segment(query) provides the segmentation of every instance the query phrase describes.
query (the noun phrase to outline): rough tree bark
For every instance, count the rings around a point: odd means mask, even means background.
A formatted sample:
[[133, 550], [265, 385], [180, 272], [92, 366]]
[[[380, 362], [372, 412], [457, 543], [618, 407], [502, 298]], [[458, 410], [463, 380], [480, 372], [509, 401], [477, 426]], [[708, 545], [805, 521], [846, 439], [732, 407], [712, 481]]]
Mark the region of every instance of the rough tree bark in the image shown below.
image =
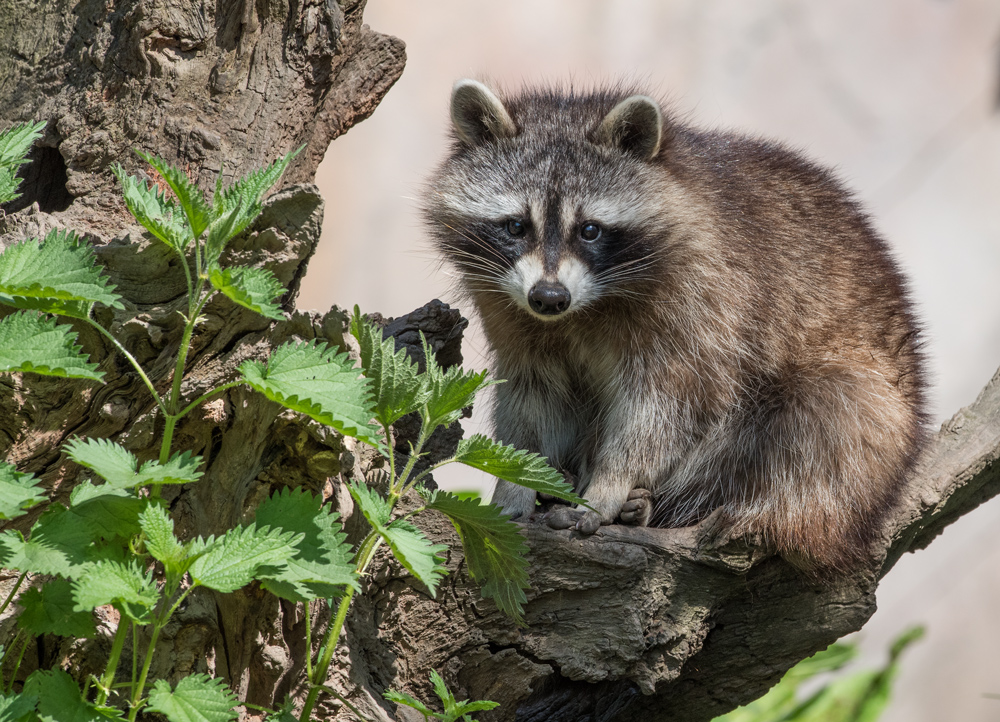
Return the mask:
[[[343, 312], [294, 313], [293, 299], [319, 237], [323, 204], [310, 181], [329, 141], [369, 114], [403, 69], [403, 44], [361, 25], [364, 0], [55, 0], [40, 6], [32, 0], [0, 0], [0, 122], [46, 119], [46, 134], [29, 167], [24, 199], [0, 221], [0, 246], [60, 226], [85, 232], [128, 305], [104, 317], [163, 388], [180, 331], [175, 312], [184, 283], [177, 261], [130, 224], [108, 170], [115, 161], [139, 170], [132, 148], [154, 152], [186, 168], [206, 188], [220, 172], [232, 177], [304, 143], [283, 190], [272, 197], [263, 217], [232, 252], [242, 262], [266, 265], [289, 287], [287, 320], [273, 324], [220, 299], [209, 305], [189, 363], [186, 399], [232, 376], [235, 366], [292, 338], [319, 338], [348, 349]], [[373, 719], [408, 718], [380, 698], [390, 685], [430, 700], [427, 672], [437, 668], [458, 693], [503, 703], [481, 720], [707, 720], [763, 693], [790, 665], [863, 625], [874, 610], [876, 584], [904, 552], [924, 547], [948, 524], [1000, 491], [1000, 374], [972, 406], [956, 415], [933, 440], [902, 507], [884, 526], [880, 572], [819, 587], [745, 539], [714, 549], [699, 546], [699, 529], [655, 530], [609, 526], [590, 538], [528, 525], [532, 565], [526, 629], [518, 629], [477, 593], [456, 550], [448, 562], [451, 573], [436, 600], [393, 562], [383, 557], [354, 604], [329, 683]], [[301, 485], [321, 492], [348, 517], [349, 531], [361, 532], [341, 483], [378, 463], [371, 454], [249, 392], [235, 390], [183, 424], [174, 442], [207, 458], [203, 481], [170, 493], [181, 532], [213, 534], [239, 521], [276, 488]], [[155, 455], [158, 420], [139, 380], [112, 356], [101, 337], [80, 325], [81, 343], [108, 375], [104, 386], [18, 375], [0, 377], [0, 454], [26, 471], [38, 473], [56, 498], [64, 498], [80, 473], [59, 449], [74, 434], [117, 438], [144, 459]], [[197, 594], [168, 630], [156, 675], [168, 676], [203, 670], [227, 679], [242, 700], [266, 706], [301, 688], [306, 651], [302, 612], [253, 588], [231, 595]], [[442, 363], [457, 363], [464, 319], [441, 304], [431, 304], [386, 328], [405, 344], [424, 329]], [[77, 674], [101, 669], [114, 621], [102, 618], [102, 638], [81, 648], [50, 638], [31, 664], [71, 661]], [[444, 518], [428, 518], [424, 526], [458, 550], [455, 534]], [[351, 719], [339, 702], [326, 701], [318, 718]]]

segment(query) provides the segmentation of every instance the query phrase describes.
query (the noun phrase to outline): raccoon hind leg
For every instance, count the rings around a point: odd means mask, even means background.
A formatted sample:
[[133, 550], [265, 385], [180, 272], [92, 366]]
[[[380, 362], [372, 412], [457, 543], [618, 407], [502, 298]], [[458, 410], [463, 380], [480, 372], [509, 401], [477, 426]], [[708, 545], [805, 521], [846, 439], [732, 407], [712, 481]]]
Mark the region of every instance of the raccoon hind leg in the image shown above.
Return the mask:
[[922, 432], [918, 405], [888, 381], [881, 370], [852, 364], [823, 361], [760, 385], [729, 447], [738, 453], [719, 469], [731, 479], [723, 506], [731, 535], [756, 534], [794, 565], [821, 575], [848, 571], [869, 563], [872, 543], [881, 531], [882, 520], [895, 503], [917, 453]]

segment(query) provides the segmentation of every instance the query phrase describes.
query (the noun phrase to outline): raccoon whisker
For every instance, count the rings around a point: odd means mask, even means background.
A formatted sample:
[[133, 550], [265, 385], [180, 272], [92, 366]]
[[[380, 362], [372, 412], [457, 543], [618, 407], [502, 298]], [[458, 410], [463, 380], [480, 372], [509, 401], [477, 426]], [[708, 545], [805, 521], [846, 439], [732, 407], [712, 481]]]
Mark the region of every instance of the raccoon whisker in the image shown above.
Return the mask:
[[506, 258], [489, 243], [464, 229], [459, 229], [451, 226], [445, 223], [445, 227], [462, 237], [487, 251], [502, 260], [506, 261]]

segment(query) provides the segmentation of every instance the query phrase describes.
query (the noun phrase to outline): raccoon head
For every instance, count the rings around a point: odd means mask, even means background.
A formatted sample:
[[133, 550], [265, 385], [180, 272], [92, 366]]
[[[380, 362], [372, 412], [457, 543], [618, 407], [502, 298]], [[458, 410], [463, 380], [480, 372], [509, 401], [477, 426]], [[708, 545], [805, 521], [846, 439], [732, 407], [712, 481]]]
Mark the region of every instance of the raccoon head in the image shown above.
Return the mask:
[[503, 100], [478, 80], [460, 80], [454, 88], [450, 107], [455, 143], [451, 154], [432, 181], [425, 212], [442, 253], [460, 270], [464, 287], [478, 300], [500, 293], [536, 320], [551, 321], [592, 306], [608, 296], [636, 294], [634, 284], [644, 281], [656, 250], [656, 238], [663, 234], [663, 214], [657, 207], [664, 177], [657, 161], [668, 135], [660, 105], [647, 95], [605, 91], [579, 97], [542, 90]]

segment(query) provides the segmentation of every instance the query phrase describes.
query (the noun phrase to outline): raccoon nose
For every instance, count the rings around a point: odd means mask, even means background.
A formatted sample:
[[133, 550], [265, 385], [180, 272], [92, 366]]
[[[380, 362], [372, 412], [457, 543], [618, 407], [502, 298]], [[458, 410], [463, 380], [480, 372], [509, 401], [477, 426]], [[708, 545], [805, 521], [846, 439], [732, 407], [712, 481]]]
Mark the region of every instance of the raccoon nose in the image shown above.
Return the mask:
[[570, 307], [571, 295], [568, 289], [561, 284], [556, 282], [542, 281], [533, 286], [528, 294], [529, 305], [535, 312], [544, 315], [556, 315], [565, 311]]

